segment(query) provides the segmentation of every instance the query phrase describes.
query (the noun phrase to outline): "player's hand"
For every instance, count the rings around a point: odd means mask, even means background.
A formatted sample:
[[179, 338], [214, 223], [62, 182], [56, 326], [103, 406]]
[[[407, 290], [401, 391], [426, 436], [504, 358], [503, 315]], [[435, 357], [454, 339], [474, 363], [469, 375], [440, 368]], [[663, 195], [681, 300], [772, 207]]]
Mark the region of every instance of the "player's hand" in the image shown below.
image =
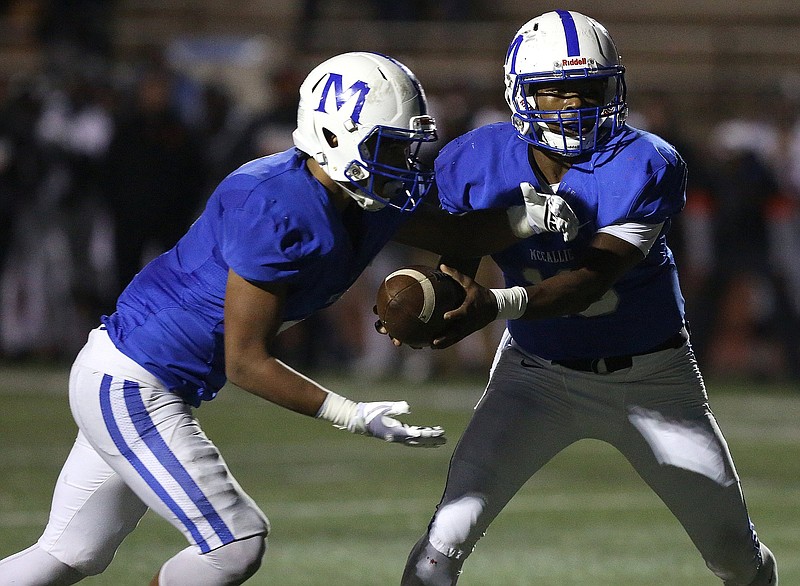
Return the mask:
[[439, 349], [449, 347], [472, 333], [481, 329], [496, 319], [498, 310], [496, 301], [489, 289], [482, 286], [470, 277], [456, 270], [445, 265], [440, 265], [441, 270], [461, 284], [466, 293], [465, 299], [461, 306], [444, 314], [444, 318], [449, 324], [444, 333], [433, 342], [433, 347]]
[[[375, 330], [382, 335], [389, 335], [383, 323], [379, 318], [374, 323]], [[399, 340], [390, 336], [390, 339], [394, 345], [399, 347], [404, 344]], [[421, 346], [407, 345], [411, 348], [416, 349], [421, 349]], [[373, 306], [373, 312], [377, 317], [377, 306]]]
[[445, 431], [440, 427], [418, 426], [409, 425], [396, 420], [395, 416], [410, 413], [408, 402], [402, 401], [396, 402], [384, 401], [382, 402], [358, 402], [356, 412], [347, 427], [349, 431], [375, 437], [390, 442], [395, 442], [414, 447], [437, 447], [446, 443]]
[[512, 230], [517, 237], [524, 238], [545, 232], [561, 233], [565, 242], [573, 240], [578, 233], [579, 222], [574, 212], [566, 201], [561, 196], [544, 194], [537, 192], [531, 183], [525, 182], [519, 184], [525, 202], [524, 211], [518, 207], [509, 208], [508, 212]]
[[[375, 330], [382, 335], [388, 335], [388, 332], [380, 318], [378, 318], [374, 323]], [[377, 305], [373, 305], [372, 311], [374, 315], [378, 315]]]

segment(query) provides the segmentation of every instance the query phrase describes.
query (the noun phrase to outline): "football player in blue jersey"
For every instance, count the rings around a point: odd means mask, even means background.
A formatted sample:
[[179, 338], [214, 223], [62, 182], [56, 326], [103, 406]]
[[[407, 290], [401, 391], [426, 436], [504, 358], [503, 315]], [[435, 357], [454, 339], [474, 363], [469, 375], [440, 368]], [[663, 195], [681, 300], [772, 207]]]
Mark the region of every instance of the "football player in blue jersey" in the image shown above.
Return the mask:
[[446, 441], [441, 427], [407, 425], [394, 417], [409, 412], [405, 401], [356, 402], [336, 394], [290, 368], [270, 354], [271, 343], [279, 332], [338, 299], [391, 238], [444, 254], [486, 254], [541, 230], [554, 230], [567, 239], [577, 232], [576, 218], [560, 197], [534, 197], [524, 206], [458, 216], [419, 202], [431, 186], [432, 174], [419, 167], [418, 148], [436, 137], [434, 120], [428, 115], [425, 94], [415, 76], [398, 61], [375, 53], [347, 53], [329, 59], [313, 70], [301, 85], [297, 128], [293, 135], [296, 148], [249, 162], [224, 179], [209, 199], [204, 212], [174, 248], [149, 263], [120, 295], [115, 313], [104, 318], [74, 362], [69, 381], [70, 406], [80, 432], [57, 481], [48, 524], [37, 544], [0, 562], [0, 585], [67, 585], [103, 571], [149, 507], [182, 532], [190, 546], [165, 562], [151, 584], [206, 586], [239, 585], [259, 569], [270, 525], [265, 515], [234, 479], [215, 445], [205, 436], [191, 408], [213, 399], [227, 380], [281, 407], [328, 421], [348, 431], [410, 446], [436, 446]]
[[490, 372], [489, 383], [452, 457], [445, 490], [427, 531], [409, 554], [402, 585], [456, 585], [463, 563], [487, 528], [523, 484], [561, 450], [583, 438], [601, 439], [618, 449], [679, 520], [701, 554], [708, 568], [728, 586], [778, 584], [775, 558], [756, 536], [729, 450], [710, 409], [704, 384], [688, 338], [675, 262], [666, 241], [671, 219], [685, 204], [686, 167], [674, 148], [658, 137], [626, 125], [626, 85], [619, 53], [604, 26], [577, 12], [557, 10], [529, 20], [514, 36], [505, 58], [505, 95], [513, 121], [476, 128], [445, 146], [434, 163], [442, 207], [454, 213], [512, 206], [530, 192], [560, 195], [578, 216], [579, 232], [570, 242], [552, 234], [535, 235], [492, 256], [506, 278], [507, 289], [485, 289], [473, 281], [469, 270], [446, 269], [468, 289], [467, 301], [451, 314], [451, 331], [434, 344], [444, 348], [495, 319], [509, 320]]

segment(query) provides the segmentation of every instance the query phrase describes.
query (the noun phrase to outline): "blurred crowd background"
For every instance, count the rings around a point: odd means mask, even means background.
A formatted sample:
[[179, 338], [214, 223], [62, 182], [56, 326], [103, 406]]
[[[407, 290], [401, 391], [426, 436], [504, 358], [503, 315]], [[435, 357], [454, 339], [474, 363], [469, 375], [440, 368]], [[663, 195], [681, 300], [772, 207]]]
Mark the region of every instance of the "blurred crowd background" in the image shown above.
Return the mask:
[[[794, 0], [772, 0], [746, 6], [736, 0], [679, 0], [664, 6], [630, 0], [573, 2], [336, 0], [246, 0], [234, 3], [199, 0], [0, 0], [0, 361], [70, 361], [102, 314], [112, 312], [117, 294], [147, 260], [169, 248], [196, 217], [217, 183], [240, 163], [291, 147], [299, 84], [314, 64], [343, 50], [377, 50], [398, 57], [416, 73], [426, 88], [441, 133], [437, 148], [469, 128], [510, 118], [503, 97], [502, 64], [510, 37], [527, 19], [554, 8], [577, 9], [603, 22], [615, 38], [627, 67], [631, 124], [654, 131], [676, 145], [690, 166], [688, 205], [668, 236], [680, 269], [695, 346], [707, 375], [800, 381], [800, 42], [800, 5]], [[398, 350], [372, 329], [374, 295], [382, 276], [404, 263], [435, 261], [435, 257], [391, 245], [338, 304], [281, 336], [279, 355], [301, 368], [336, 369], [369, 378], [402, 376], [415, 380], [487, 368], [499, 333], [497, 324], [444, 352]], [[479, 278], [487, 284], [500, 283], [492, 263], [484, 261]]]

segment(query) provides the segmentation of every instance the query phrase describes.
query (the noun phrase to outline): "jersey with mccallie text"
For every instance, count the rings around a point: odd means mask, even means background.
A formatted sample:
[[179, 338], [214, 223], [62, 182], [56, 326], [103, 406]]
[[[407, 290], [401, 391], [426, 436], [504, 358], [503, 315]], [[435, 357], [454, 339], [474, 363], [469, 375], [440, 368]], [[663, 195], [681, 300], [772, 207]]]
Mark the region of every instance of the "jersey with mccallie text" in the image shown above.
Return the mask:
[[[579, 315], [571, 315], [550, 319], [508, 321], [508, 328], [516, 342], [526, 351], [550, 360], [605, 357], [632, 354], [653, 348], [681, 329], [684, 317], [684, 301], [679, 287], [675, 262], [666, 241], [670, 218], [681, 211], [685, 203], [685, 165], [674, 148], [655, 135], [626, 126], [621, 132], [589, 157], [576, 160], [559, 185], [556, 193], [565, 199], [575, 212], [581, 225], [578, 237], [566, 244], [560, 234], [544, 233], [529, 238], [492, 257], [503, 271], [507, 286], [534, 284], [574, 267], [578, 256], [600, 228], [623, 223], [664, 224], [663, 229], [646, 257], [620, 279], [606, 295]], [[520, 139], [511, 123], [497, 123], [478, 128], [446, 145], [436, 160], [435, 167], [440, 199], [444, 208], [452, 213], [516, 205], [522, 202], [520, 182], [531, 182], [539, 192], [549, 193], [551, 188], [541, 186], [529, 163], [527, 143]]]
[[112, 340], [121, 351], [160, 379], [166, 386], [194, 405], [213, 398], [224, 383], [223, 309], [229, 268], [246, 280], [263, 283], [284, 282], [289, 286], [283, 316], [284, 323], [301, 320], [338, 299], [354, 282], [394, 233], [404, 217], [393, 207], [360, 215], [360, 235], [354, 243], [323, 186], [310, 174], [299, 151], [292, 149], [247, 163], [223, 180], [212, 194], [203, 213], [176, 246], [147, 265], [121, 294], [114, 314], [102, 318]]

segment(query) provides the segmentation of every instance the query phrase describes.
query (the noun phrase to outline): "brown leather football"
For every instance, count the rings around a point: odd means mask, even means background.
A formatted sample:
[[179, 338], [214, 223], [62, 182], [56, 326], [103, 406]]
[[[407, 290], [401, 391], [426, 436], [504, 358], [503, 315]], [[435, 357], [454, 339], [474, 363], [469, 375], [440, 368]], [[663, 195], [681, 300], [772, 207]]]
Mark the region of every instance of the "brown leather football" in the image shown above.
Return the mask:
[[459, 283], [438, 269], [423, 265], [409, 265], [394, 271], [385, 278], [378, 291], [376, 305], [379, 318], [390, 336], [410, 346], [419, 348], [430, 345], [445, 330], [444, 313], [460, 306], [465, 299], [465, 291]]

